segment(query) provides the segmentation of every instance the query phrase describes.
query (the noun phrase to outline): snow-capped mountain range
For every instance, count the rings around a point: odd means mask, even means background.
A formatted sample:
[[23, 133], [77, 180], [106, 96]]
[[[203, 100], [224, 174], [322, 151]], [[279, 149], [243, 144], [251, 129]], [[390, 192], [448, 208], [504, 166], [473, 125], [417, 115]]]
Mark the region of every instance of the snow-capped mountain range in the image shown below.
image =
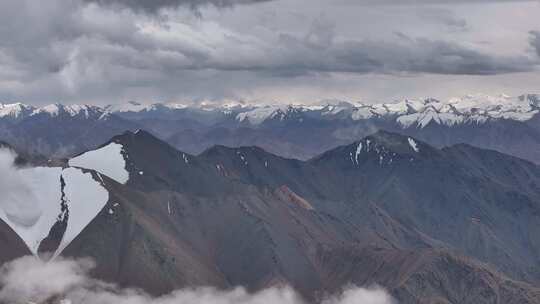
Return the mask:
[[16, 120], [21, 120], [28, 117], [40, 115], [47, 115], [51, 117], [58, 117], [64, 115], [72, 117], [80, 116], [84, 118], [89, 118], [94, 117], [101, 118], [105, 118], [108, 113], [105, 109], [96, 106], [86, 105], [64, 105], [57, 103], [39, 107], [25, 104], [18, 102], [19, 103], [4, 104], [0, 103], [0, 119], [4, 118]]
[[155, 103], [149, 105], [133, 102], [102, 107], [86, 105], [68, 105], [56, 104], [40, 107], [36, 107], [19, 103], [0, 105], [0, 139], [24, 151], [55, 157], [67, 157], [95, 147], [106, 139], [124, 131], [147, 130], [177, 148], [192, 154], [198, 154], [214, 145], [237, 146], [258, 146], [281, 156], [303, 159], [308, 159], [330, 149], [369, 135], [380, 129], [418, 138], [438, 148], [459, 143], [464, 143], [495, 150], [540, 163], [540, 94], [527, 94], [519, 96], [507, 96], [469, 95], [442, 101], [431, 98], [419, 99], [408, 99], [392, 103], [364, 104], [333, 100], [311, 105], [259, 105], [231, 102], [224, 104], [200, 103], [196, 105]]
[[393, 103], [367, 104], [353, 104], [346, 102], [341, 102], [319, 106], [275, 106], [257, 107], [238, 114], [235, 118], [239, 121], [247, 121], [255, 126], [271, 119], [285, 119], [290, 112], [310, 112], [317, 113], [324, 117], [333, 118], [337, 116], [350, 119], [355, 121], [376, 118], [392, 118], [405, 128], [412, 126], [423, 128], [431, 122], [450, 126], [465, 123], [483, 123], [489, 120], [506, 119], [510, 120], [525, 121], [529, 120], [540, 112], [540, 95], [531, 94], [512, 97], [505, 95], [496, 96], [480, 95], [468, 95], [461, 98], [452, 98], [447, 101], [442, 101], [430, 98], [424, 99], [408, 99]]
[[431, 122], [449, 126], [467, 123], [485, 123], [486, 121], [503, 119], [521, 121], [526, 121], [531, 119], [540, 112], [540, 94], [530, 94], [513, 97], [505, 95], [492, 96], [476, 94], [442, 101], [433, 98], [419, 99], [406, 99], [399, 102], [371, 104], [350, 103], [345, 101], [326, 101], [318, 105], [254, 105], [237, 103], [209, 105], [204, 103], [199, 105], [188, 105], [172, 103], [166, 104], [154, 104], [146, 105], [132, 101], [125, 104], [113, 105], [102, 107], [83, 105], [71, 105], [53, 104], [42, 107], [35, 107], [21, 103], [5, 104], [0, 104], [0, 118], [22, 119], [26, 117], [43, 114], [55, 117], [65, 114], [72, 117], [81, 116], [86, 118], [93, 117], [103, 118], [108, 114], [117, 114], [136, 113], [141, 115], [160, 111], [167, 112], [195, 110], [218, 113], [234, 118], [237, 122], [250, 124], [256, 126], [270, 120], [285, 120], [292, 117], [302, 121], [302, 116], [318, 116], [323, 119], [347, 119], [355, 121], [382, 118], [388, 118], [393, 119], [405, 128], [413, 126], [423, 128]]

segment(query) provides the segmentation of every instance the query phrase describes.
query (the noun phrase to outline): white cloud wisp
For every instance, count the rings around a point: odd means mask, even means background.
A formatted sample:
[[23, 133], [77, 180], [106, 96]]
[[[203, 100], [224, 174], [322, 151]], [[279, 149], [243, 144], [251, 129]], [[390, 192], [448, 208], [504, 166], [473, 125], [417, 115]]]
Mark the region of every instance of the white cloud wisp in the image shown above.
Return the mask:
[[[26, 256], [13, 261], [0, 268], [0, 303], [62, 303], [85, 304], [227, 304], [306, 304], [291, 287], [278, 287], [270, 288], [251, 294], [241, 287], [226, 291], [219, 290], [212, 288], [190, 288], [174, 291], [170, 294], [159, 297], [154, 297], [138, 289], [122, 288], [90, 277], [89, 273], [95, 265], [91, 259], [74, 259], [58, 258], [50, 262], [45, 262], [33, 256]], [[388, 293], [379, 287], [371, 288], [348, 288], [343, 293], [323, 299], [322, 304], [392, 304], [396, 303]]]

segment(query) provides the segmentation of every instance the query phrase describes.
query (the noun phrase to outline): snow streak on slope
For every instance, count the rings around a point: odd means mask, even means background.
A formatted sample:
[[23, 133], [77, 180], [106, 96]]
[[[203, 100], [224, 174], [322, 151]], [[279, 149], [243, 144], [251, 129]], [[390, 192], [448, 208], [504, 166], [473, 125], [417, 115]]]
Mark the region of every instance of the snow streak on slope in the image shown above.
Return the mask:
[[408, 140], [408, 142], [410, 146], [415, 152], [419, 152], [419, 149], [417, 144], [415, 140], [409, 137]]
[[126, 168], [126, 162], [123, 155], [123, 145], [116, 143], [111, 143], [96, 150], [90, 151], [82, 154], [69, 160], [69, 165], [72, 166], [95, 170], [123, 184], [125, 184], [129, 179], [129, 174]]
[[67, 222], [67, 226], [60, 245], [55, 254], [57, 255], [82, 231], [107, 203], [108, 199], [108, 193], [99, 183], [93, 180], [90, 173], [83, 173], [80, 169], [72, 168], [67, 169], [42, 167], [18, 169], [12, 165], [16, 155], [6, 150], [0, 150], [0, 167], [2, 171], [2, 176], [0, 180], [0, 188], [3, 194], [0, 199], [0, 217], [23, 241], [34, 255], [38, 255], [38, 250], [41, 243], [48, 236], [51, 229], [66, 213], [62, 212], [62, 192], [61, 177], [66, 184], [64, 190], [69, 215]]

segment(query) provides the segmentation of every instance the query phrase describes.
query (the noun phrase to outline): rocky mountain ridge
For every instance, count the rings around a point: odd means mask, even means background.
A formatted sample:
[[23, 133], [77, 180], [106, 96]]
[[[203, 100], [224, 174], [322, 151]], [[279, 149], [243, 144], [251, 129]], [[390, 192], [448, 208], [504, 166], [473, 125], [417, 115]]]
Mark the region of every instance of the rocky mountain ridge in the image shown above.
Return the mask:
[[[256, 147], [234, 147], [215, 146], [198, 155], [181, 152], [144, 130], [118, 135], [96, 149], [74, 156], [65, 164], [91, 172], [94, 181], [106, 189], [109, 198], [101, 210], [61, 253], [69, 257], [91, 256], [97, 263], [95, 276], [125, 286], [135, 286], [156, 294], [166, 293], [179, 287], [208, 285], [226, 288], [241, 285], [255, 291], [276, 284], [290, 284], [308, 299], [317, 300], [326, 292], [333, 292], [350, 283], [362, 286], [377, 284], [384, 286], [402, 303], [539, 303], [540, 274], [534, 265], [539, 264], [540, 190], [540, 168], [535, 164], [507, 155], [462, 144], [439, 149], [415, 138], [388, 132], [377, 132], [353, 143], [335, 148], [307, 161], [283, 158]], [[6, 258], [28, 253], [15, 249], [24, 247], [10, 229], [2, 226], [0, 242], [13, 250], [5, 253]], [[113, 155], [117, 157], [110, 160], [103, 155]]]

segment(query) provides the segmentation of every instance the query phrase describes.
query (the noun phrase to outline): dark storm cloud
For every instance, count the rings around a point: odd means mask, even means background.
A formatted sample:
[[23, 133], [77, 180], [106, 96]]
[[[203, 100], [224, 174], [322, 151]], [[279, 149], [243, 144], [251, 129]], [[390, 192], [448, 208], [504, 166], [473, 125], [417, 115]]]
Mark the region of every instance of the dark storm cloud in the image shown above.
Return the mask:
[[[336, 0], [330, 4], [322, 0], [310, 0], [311, 10], [296, 6], [308, 0], [270, 1], [265, 5], [240, 5], [225, 11], [214, 9], [239, 4], [259, 3], [263, 0], [174, 0], [145, 1], [141, 0], [48, 0], [47, 5], [31, 0], [2, 0], [0, 4], [0, 16], [4, 26], [0, 27], [0, 100], [5, 102], [30, 99], [37, 103], [73, 100], [87, 102], [104, 99], [111, 103], [128, 96], [153, 98], [157, 95], [169, 97], [219, 98], [279, 85], [293, 81], [308, 88], [316, 78], [322, 87], [325, 80], [336, 76], [357, 77], [376, 74], [385, 76], [430, 74], [445, 75], [493, 75], [533, 71], [538, 68], [540, 57], [526, 52], [526, 48], [539, 50], [539, 32], [530, 32], [530, 44], [526, 39], [523, 49], [514, 43], [505, 44], [494, 41], [492, 50], [478, 43], [484, 36], [477, 26], [485, 17], [475, 12], [470, 16], [450, 6], [431, 6], [419, 8], [357, 7], [338, 6], [339, 3], [365, 4], [371, 1]], [[274, 17], [267, 20], [271, 27], [259, 22], [259, 10], [272, 13]], [[511, 32], [526, 37], [528, 29], [534, 28], [534, 24]], [[166, 12], [167, 18], [152, 13], [166, 7], [178, 7]], [[193, 15], [192, 8], [202, 11], [204, 19]], [[405, 1], [409, 3], [441, 3], [445, 1]], [[115, 9], [109, 5], [127, 6], [134, 9]], [[295, 12], [305, 14], [305, 18], [290, 17]], [[504, 22], [529, 22], [508, 18]], [[399, 2], [381, 0], [388, 4]]]
[[[231, 7], [237, 5], [253, 4], [265, 2], [275, 1], [277, 0], [82, 0], [89, 3], [97, 3], [101, 5], [112, 6], [118, 6], [130, 8], [139, 11], [144, 11], [150, 13], [154, 13], [163, 8], [188, 7], [195, 10], [201, 7], [210, 5], [221, 8]], [[437, 4], [459, 4], [479, 3], [518, 2], [528, 2], [537, 0], [448, 0], [339, 0], [343, 3], [347, 3], [365, 5], [414, 5]]]
[[396, 38], [391, 40], [352, 40], [337, 42], [331, 35], [333, 28], [331, 24], [324, 28], [316, 21], [318, 32], [310, 32], [308, 36], [302, 38], [289, 35], [282, 35], [280, 41], [284, 53], [276, 55], [275, 61], [266, 66], [259, 66], [260, 69], [284, 75], [298, 75], [315, 72], [346, 72], [363, 74], [368, 73], [425, 73], [455, 75], [490, 75], [533, 70], [538, 61], [532, 60], [525, 56], [506, 57], [488, 54], [462, 46], [456, 43], [422, 38], [417, 39], [409, 37], [402, 33], [397, 33]]
[[415, 5], [438, 4], [448, 5], [455, 4], [463, 4], [486, 3], [510, 3], [531, 2], [535, 2], [539, 0], [339, 0], [343, 3], [351, 3], [367, 5]]
[[[455, 43], [434, 39], [416, 39], [400, 33], [394, 37], [384, 39], [338, 39], [334, 21], [316, 17], [304, 34], [277, 33], [264, 39], [218, 27], [207, 21], [186, 22], [162, 25], [152, 25], [151, 19], [146, 20], [150, 27], [134, 25], [142, 20], [139, 16], [126, 12], [111, 12], [98, 8], [81, 12], [76, 5], [66, 11], [58, 2], [58, 6], [46, 14], [57, 17], [64, 23], [36, 15], [34, 23], [39, 30], [18, 30], [18, 35], [5, 34], [2, 43], [6, 62], [29, 78], [39, 75], [60, 75], [73, 90], [82, 82], [95, 83], [110, 77], [109, 83], [137, 85], [146, 85], [163, 77], [177, 77], [203, 70], [228, 71], [243, 71], [284, 77], [319, 73], [346, 72], [363, 74], [368, 73], [415, 73], [488, 75], [531, 70], [537, 64], [524, 56], [505, 57], [484, 53]], [[19, 18], [12, 18], [11, 27], [24, 29]], [[430, 16], [450, 16], [435, 10]], [[39, 10], [39, 5], [31, 6], [25, 5], [33, 10]]]
[[[489, 54], [451, 42], [421, 38], [412, 38], [402, 34], [391, 40], [349, 40], [336, 42], [331, 28], [323, 28], [319, 23], [304, 36], [281, 34], [280, 38], [270, 46], [251, 45], [252, 54], [234, 43], [246, 43], [231, 38], [225, 45], [217, 44], [210, 49], [189, 44], [189, 41], [182, 42], [176, 41], [172, 47], [161, 41], [162, 45], [157, 48], [153, 44], [139, 45], [136, 34], [128, 43], [114, 51], [107, 48], [99, 49], [94, 46], [92, 51], [98, 52], [102, 62], [108, 62], [113, 66], [150, 71], [154, 70], [174, 74], [200, 70], [233, 71], [245, 71], [286, 77], [316, 73], [346, 72], [363, 74], [370, 73], [392, 74], [399, 73], [424, 73], [454, 75], [488, 75], [532, 71], [539, 61], [523, 56], [508, 57]], [[98, 55], [89, 53], [84, 55], [93, 57]], [[213, 47], [224, 49], [218, 51]]]
[[163, 8], [188, 7], [194, 9], [203, 6], [210, 5], [221, 8], [230, 7], [235, 5], [250, 4], [271, 1], [273, 0], [83, 0], [87, 2], [94, 2], [103, 5], [121, 6], [153, 13]]
[[531, 31], [530, 34], [531, 34], [531, 38], [530, 42], [532, 47], [535, 48], [535, 49], [539, 57], [540, 55], [540, 31]]
[[448, 30], [453, 31], [465, 31], [469, 29], [469, 24], [468, 26], [467, 20], [457, 15], [450, 10], [438, 7], [432, 7], [426, 8], [417, 11], [418, 16], [424, 20], [435, 24], [440, 23], [446, 26]]

